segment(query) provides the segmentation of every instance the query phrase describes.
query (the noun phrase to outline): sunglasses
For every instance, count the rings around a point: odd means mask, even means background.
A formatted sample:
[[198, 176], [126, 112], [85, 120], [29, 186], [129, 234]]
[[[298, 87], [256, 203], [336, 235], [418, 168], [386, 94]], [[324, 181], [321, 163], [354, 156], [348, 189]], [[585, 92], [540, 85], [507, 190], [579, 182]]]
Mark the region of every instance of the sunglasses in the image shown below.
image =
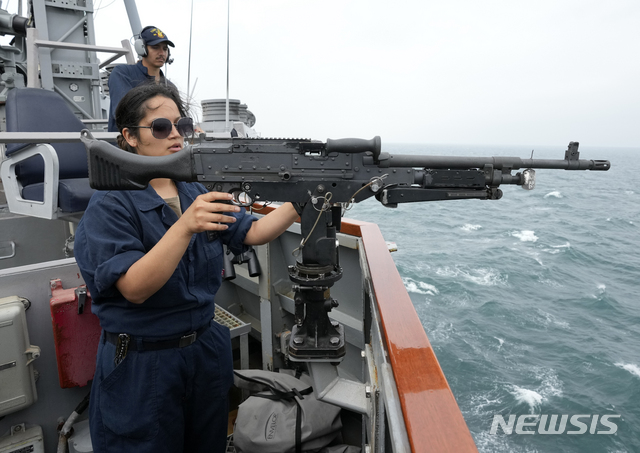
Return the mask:
[[147, 128], [151, 129], [152, 136], [157, 139], [165, 139], [171, 134], [173, 126], [175, 126], [179, 134], [183, 137], [193, 136], [194, 132], [193, 122], [192, 118], [186, 117], [181, 117], [176, 123], [172, 123], [168, 118], [158, 118], [152, 121], [150, 126], [129, 126], [129, 128]]

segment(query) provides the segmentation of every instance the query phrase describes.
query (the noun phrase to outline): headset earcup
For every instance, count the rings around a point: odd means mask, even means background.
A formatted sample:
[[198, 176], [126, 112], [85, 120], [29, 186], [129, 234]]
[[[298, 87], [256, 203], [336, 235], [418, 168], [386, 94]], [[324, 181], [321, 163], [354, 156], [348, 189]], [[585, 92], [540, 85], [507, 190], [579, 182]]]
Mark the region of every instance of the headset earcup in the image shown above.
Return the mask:
[[138, 56], [142, 57], [146, 57], [147, 55], [147, 49], [144, 40], [142, 40], [139, 36], [134, 42], [134, 49], [138, 55]]

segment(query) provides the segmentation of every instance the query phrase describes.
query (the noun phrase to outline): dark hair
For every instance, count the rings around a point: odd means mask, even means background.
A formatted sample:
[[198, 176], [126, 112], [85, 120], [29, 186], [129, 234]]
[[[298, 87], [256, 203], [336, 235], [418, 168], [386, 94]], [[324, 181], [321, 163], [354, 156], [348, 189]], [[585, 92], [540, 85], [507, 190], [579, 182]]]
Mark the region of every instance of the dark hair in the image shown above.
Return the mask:
[[[158, 84], [154, 82], [150, 82], [134, 87], [121, 99], [116, 108], [115, 115], [116, 125], [120, 134], [117, 138], [118, 146], [122, 149], [129, 152], [136, 153], [135, 149], [131, 147], [125, 139], [122, 134], [123, 129], [133, 126], [138, 126], [147, 113], [149, 109], [147, 101], [157, 96], [161, 96], [173, 100], [178, 108], [179, 112], [182, 117], [187, 116], [184, 105], [177, 90], [164, 84]], [[139, 139], [139, 129], [135, 128], [130, 129], [132, 135]]]

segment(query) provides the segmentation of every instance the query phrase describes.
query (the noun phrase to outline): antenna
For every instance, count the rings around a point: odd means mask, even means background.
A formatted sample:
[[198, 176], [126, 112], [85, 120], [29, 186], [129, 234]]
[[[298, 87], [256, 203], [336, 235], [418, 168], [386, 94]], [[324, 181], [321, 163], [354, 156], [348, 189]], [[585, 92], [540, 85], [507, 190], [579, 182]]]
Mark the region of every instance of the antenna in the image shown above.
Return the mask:
[[189, 94], [189, 99], [192, 99], [194, 94], [195, 88], [197, 84], [198, 78], [196, 78], [193, 86], [190, 93]]
[[[193, 99], [194, 91], [195, 93], [195, 88], [197, 84], [198, 78], [196, 77], [195, 81], [190, 93], [186, 93], [188, 94], [189, 104], [189, 108], [192, 112], [193, 111], [193, 114], [197, 114], [196, 113], [195, 111], [192, 110], [192, 106], [191, 101]], [[199, 124], [200, 120], [198, 117], [198, 122]]]
[[192, 40], [192, 36], [193, 8], [193, 0], [191, 0], [191, 7], [190, 30], [190, 34], [188, 60], [188, 72], [187, 91], [188, 95], [189, 93], [189, 97], [188, 101], [190, 105], [191, 104], [190, 83], [190, 74], [191, 60]]
[[227, 58], [226, 91], [226, 95], [225, 116], [225, 132], [229, 131], [229, 45], [230, 13], [230, 0], [228, 0], [228, 7], [227, 30]]

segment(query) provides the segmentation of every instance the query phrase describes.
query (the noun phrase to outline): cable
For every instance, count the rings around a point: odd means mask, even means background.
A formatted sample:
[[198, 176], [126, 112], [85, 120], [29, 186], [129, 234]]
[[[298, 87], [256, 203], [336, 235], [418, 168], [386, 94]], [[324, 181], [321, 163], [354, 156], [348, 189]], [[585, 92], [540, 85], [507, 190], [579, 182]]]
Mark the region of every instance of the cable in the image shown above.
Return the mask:
[[[306, 243], [315, 229], [323, 212], [325, 212], [329, 209], [325, 209], [325, 205], [327, 207], [332, 197], [332, 193], [327, 191], [327, 194], [323, 197], [324, 201], [320, 210], [317, 218], [307, 237], [302, 240], [299, 247], [298, 247], [292, 251], [292, 255], [296, 257], [300, 255], [295, 253], [301, 251], [304, 247]], [[314, 205], [314, 209], [318, 209]]]
[[350, 197], [348, 202], [344, 205], [342, 210], [347, 211], [351, 209], [354, 203], [354, 200], [358, 193], [359, 193], [366, 188], [378, 181], [382, 183], [384, 179], [388, 176], [388, 174], [384, 174], [383, 176], [377, 177], [372, 178], [370, 182], [365, 185], [358, 190]]
[[258, 208], [259, 207], [253, 207], [257, 205], [257, 203], [252, 204], [250, 208], [250, 213], [255, 212], [253, 211], [258, 212], [264, 210], [265, 208], [271, 204], [270, 200], [266, 202], [264, 202], [264, 204]]

